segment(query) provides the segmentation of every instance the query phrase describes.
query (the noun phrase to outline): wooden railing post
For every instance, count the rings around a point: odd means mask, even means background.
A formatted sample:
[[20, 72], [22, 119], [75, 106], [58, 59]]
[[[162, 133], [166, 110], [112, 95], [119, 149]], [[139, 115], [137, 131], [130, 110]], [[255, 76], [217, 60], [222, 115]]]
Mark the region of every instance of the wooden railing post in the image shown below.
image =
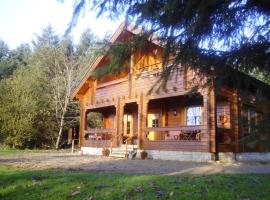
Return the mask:
[[112, 155], [112, 151], [113, 141], [113, 136], [110, 140], [110, 152]]
[[72, 151], [70, 152], [74, 153], [74, 139], [72, 139]]

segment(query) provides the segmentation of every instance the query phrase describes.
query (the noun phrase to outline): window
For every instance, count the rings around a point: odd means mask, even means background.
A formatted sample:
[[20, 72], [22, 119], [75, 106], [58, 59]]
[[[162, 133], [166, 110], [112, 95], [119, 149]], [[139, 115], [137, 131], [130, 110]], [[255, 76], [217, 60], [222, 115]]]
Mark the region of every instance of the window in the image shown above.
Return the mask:
[[130, 134], [131, 132], [131, 115], [128, 115], [127, 118], [127, 134]]
[[158, 127], [158, 119], [153, 119], [152, 122], [152, 127]]
[[147, 122], [147, 126], [150, 127], [158, 127], [159, 125], [159, 114], [157, 113], [151, 113], [149, 114], [148, 115]]
[[152, 127], [158, 127], [159, 121], [159, 115], [157, 114], [153, 114], [152, 119]]
[[257, 125], [257, 114], [255, 110], [251, 108], [245, 107], [244, 106], [242, 113], [242, 124], [243, 132], [246, 134], [250, 134], [252, 132], [252, 128], [256, 125]]
[[201, 125], [201, 107], [199, 106], [195, 106], [197, 107], [188, 107], [187, 110], [187, 124], [188, 126]]

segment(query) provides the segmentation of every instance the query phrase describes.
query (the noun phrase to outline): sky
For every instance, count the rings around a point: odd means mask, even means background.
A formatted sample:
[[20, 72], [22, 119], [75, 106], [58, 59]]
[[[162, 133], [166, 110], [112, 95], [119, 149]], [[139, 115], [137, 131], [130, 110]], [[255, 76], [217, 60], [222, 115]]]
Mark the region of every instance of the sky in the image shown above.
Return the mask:
[[[36, 34], [40, 35], [42, 29], [51, 24], [57, 34], [63, 35], [72, 16], [74, 0], [64, 0], [62, 3], [56, 0], [0, 0], [0, 39], [7, 43], [12, 50], [23, 43], [30, 43]], [[86, 11], [85, 14], [80, 18], [77, 25], [71, 33], [76, 43], [79, 39], [80, 35], [85, 29], [89, 28], [97, 35], [102, 38], [105, 34], [105, 33], [109, 31], [113, 33], [121, 23], [121, 19], [113, 21], [105, 17], [96, 18], [96, 13], [93, 11]]]

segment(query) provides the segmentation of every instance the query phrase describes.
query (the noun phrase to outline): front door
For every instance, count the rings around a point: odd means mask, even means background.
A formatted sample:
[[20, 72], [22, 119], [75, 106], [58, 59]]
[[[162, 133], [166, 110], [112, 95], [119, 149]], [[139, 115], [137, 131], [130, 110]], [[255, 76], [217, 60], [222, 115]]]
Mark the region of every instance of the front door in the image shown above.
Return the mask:
[[124, 143], [127, 138], [131, 138], [133, 135], [133, 115], [129, 113], [128, 114], [124, 114], [124, 126], [123, 137], [123, 141]]

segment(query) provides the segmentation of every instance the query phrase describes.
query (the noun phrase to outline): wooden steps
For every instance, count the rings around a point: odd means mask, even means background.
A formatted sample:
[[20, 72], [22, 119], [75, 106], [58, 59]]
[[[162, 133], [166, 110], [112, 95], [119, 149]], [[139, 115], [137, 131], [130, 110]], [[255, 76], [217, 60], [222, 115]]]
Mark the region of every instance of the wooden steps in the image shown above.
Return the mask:
[[[117, 148], [113, 148], [111, 154], [108, 156], [112, 157], [123, 158], [127, 158], [126, 151], [126, 146], [127, 145], [123, 144], [121, 146]], [[136, 145], [128, 145], [127, 148], [127, 152], [132, 151], [138, 148], [138, 146]]]

